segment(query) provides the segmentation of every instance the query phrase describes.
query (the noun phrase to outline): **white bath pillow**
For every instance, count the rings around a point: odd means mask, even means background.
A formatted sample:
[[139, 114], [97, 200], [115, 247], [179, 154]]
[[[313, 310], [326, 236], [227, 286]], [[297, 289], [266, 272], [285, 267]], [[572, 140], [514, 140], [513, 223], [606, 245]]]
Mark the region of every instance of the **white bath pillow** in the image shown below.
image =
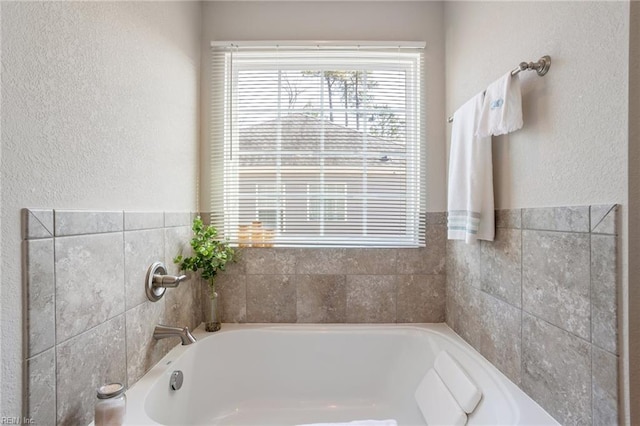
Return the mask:
[[467, 413], [472, 413], [482, 397], [482, 393], [469, 376], [454, 358], [448, 352], [443, 350], [436, 357], [434, 368], [461, 408]]
[[462, 426], [466, 424], [467, 420], [467, 415], [458, 404], [434, 369], [430, 369], [426, 374], [419, 385], [414, 395], [419, 408], [426, 422], [430, 426]]

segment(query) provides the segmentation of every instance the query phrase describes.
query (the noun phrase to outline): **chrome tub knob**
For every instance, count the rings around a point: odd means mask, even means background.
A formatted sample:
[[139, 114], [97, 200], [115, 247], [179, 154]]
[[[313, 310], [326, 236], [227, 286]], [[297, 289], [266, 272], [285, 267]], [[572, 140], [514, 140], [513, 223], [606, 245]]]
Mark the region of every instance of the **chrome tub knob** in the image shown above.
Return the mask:
[[174, 275], [167, 275], [167, 270], [165, 266], [162, 262], [154, 262], [149, 268], [146, 275], [145, 286], [145, 291], [149, 300], [155, 302], [162, 298], [167, 288], [176, 288], [179, 284], [187, 279], [187, 275], [172, 276]]

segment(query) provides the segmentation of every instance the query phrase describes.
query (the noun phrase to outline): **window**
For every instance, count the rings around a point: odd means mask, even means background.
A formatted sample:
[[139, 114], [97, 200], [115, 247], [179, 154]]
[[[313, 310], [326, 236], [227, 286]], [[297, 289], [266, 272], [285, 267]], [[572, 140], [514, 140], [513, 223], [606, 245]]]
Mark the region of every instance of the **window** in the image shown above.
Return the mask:
[[323, 224], [333, 221], [343, 221], [347, 220], [347, 209], [346, 184], [327, 184], [324, 188], [320, 185], [307, 185], [307, 221], [317, 221]]
[[255, 195], [252, 197], [255, 202], [255, 221], [259, 221], [266, 229], [281, 230], [281, 221], [280, 210], [278, 204], [278, 196], [279, 192], [276, 185], [268, 184], [255, 184]]
[[261, 47], [213, 46], [212, 51], [211, 150], [211, 219], [225, 237], [237, 243], [239, 229], [260, 228], [260, 235], [269, 235], [269, 246], [342, 246], [407, 247], [424, 245], [424, 160], [422, 106], [422, 54], [420, 49], [357, 47]]

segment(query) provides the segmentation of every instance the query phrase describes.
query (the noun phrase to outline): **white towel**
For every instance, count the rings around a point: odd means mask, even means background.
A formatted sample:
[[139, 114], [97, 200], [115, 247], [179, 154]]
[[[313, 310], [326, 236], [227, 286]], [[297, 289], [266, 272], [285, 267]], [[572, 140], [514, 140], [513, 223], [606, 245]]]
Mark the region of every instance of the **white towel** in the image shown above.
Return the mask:
[[478, 239], [493, 241], [495, 232], [494, 213], [493, 180], [491, 137], [477, 138], [475, 134], [484, 96], [482, 92], [469, 100], [455, 112], [452, 129], [449, 166], [448, 197], [448, 239], [465, 240], [468, 244]]
[[509, 133], [517, 130], [523, 127], [521, 89], [519, 75], [512, 76], [510, 72], [505, 75], [491, 84], [487, 89], [485, 93], [485, 97], [476, 132], [477, 137], [487, 137], [491, 135], [495, 136]]
[[298, 426], [397, 426], [396, 420], [390, 419], [388, 420], [363, 420], [347, 422], [339, 423], [319, 423], [300, 425]]

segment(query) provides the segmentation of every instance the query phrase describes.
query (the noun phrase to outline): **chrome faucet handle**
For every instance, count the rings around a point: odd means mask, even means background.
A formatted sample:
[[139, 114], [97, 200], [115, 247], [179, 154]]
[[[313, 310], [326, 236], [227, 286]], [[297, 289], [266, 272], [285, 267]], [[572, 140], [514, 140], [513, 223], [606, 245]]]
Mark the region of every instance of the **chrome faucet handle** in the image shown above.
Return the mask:
[[148, 269], [145, 282], [145, 291], [149, 300], [155, 302], [162, 298], [167, 288], [176, 288], [180, 282], [187, 280], [187, 275], [172, 276], [174, 275], [167, 275], [167, 270], [165, 266], [162, 262], [155, 262]]
[[154, 287], [174, 288], [178, 287], [179, 283], [187, 279], [186, 275], [175, 276], [167, 275], [154, 274], [152, 282]]

